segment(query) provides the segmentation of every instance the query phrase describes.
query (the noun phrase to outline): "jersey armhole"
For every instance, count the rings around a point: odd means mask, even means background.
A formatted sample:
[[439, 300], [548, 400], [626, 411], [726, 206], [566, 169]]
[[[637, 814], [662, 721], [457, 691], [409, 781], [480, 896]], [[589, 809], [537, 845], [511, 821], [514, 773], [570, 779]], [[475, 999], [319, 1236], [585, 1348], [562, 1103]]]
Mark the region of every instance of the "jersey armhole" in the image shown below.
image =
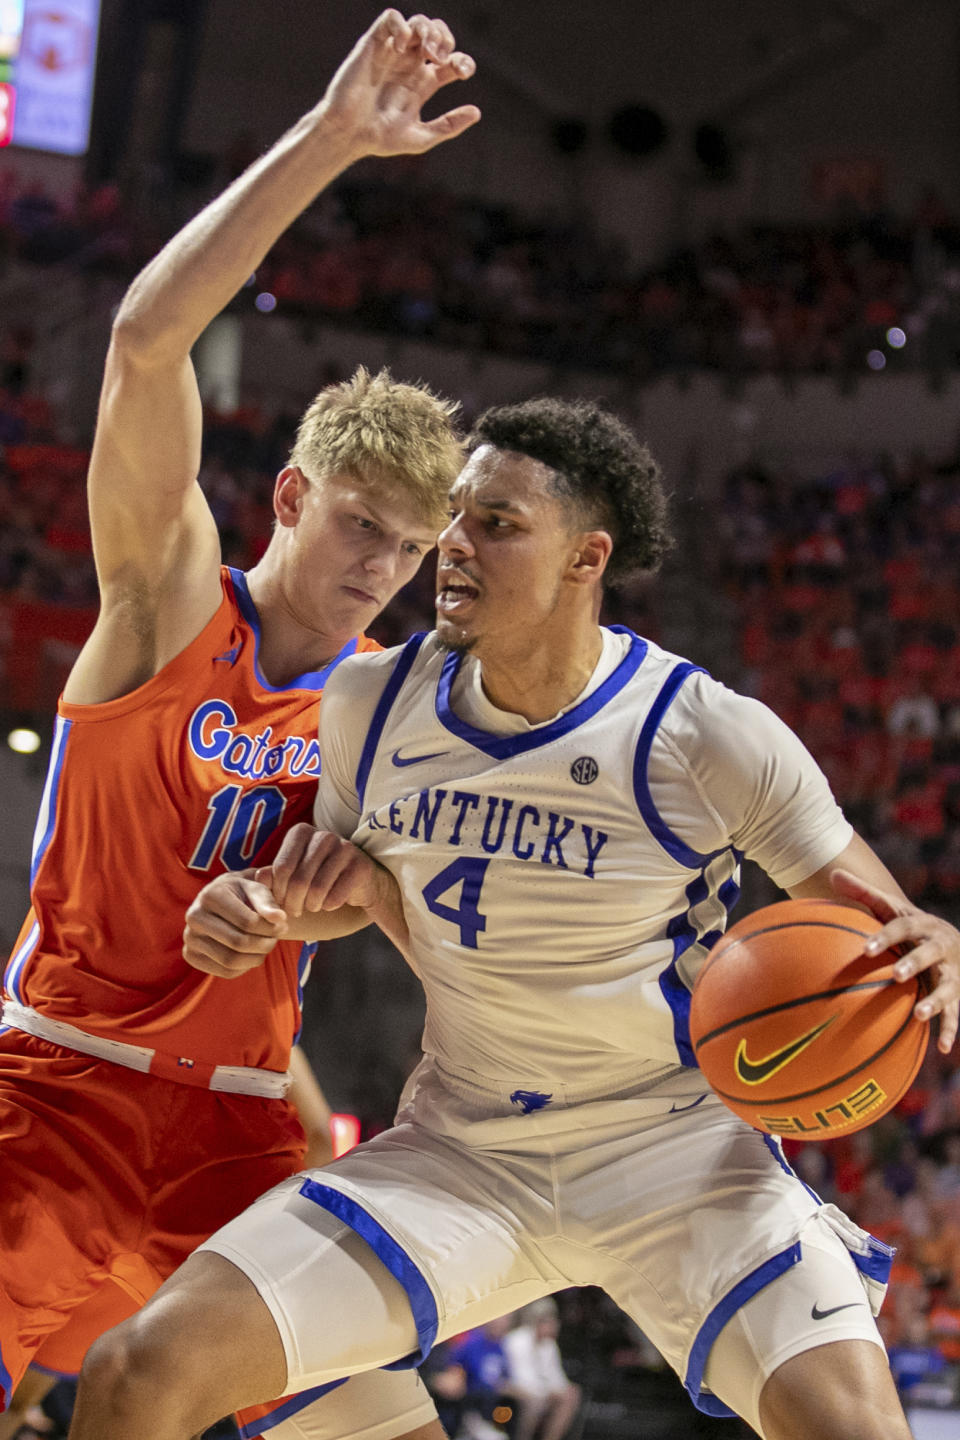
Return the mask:
[[693, 673], [707, 673], [702, 667], [684, 660], [672, 668], [653, 703], [640, 731], [634, 756], [633, 775], [634, 793], [640, 814], [654, 838], [671, 857], [686, 868], [700, 871], [714, 858], [730, 847], [725, 845], [709, 853], [698, 852], [673, 831], [660, 814], [653, 799], [649, 784], [648, 767], [651, 748], [664, 716], [686, 679]]
[[390, 711], [428, 633], [419, 632], [408, 640], [402, 649], [392, 672], [376, 706], [364, 743], [356, 775], [355, 786], [359, 810], [362, 815], [366, 786], [375, 755]]

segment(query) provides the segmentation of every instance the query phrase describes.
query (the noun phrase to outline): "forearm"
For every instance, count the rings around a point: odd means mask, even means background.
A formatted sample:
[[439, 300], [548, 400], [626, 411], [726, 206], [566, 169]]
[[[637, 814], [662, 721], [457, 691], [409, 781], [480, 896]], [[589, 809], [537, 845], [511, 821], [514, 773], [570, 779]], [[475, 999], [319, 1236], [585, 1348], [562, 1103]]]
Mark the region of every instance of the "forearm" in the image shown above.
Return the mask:
[[302, 940], [309, 943], [337, 939], [355, 933], [369, 924], [376, 924], [383, 934], [405, 955], [409, 942], [409, 933], [404, 914], [399, 888], [392, 876], [385, 871], [380, 871], [377, 899], [367, 908], [351, 905], [343, 905], [334, 910], [306, 911], [300, 915], [289, 917], [284, 939]]
[[366, 911], [358, 907], [345, 905], [336, 910], [308, 912], [296, 917], [289, 917], [282, 939], [311, 943], [338, 939], [355, 933], [372, 922]]
[[835, 859], [797, 884], [788, 887], [791, 898], [838, 898], [830, 879], [836, 869], [846, 870], [868, 885], [881, 888], [887, 893], [906, 902], [907, 898], [894, 877], [867, 843], [856, 832], [848, 845]]
[[322, 102], [300, 119], [273, 147], [172, 238], [132, 284], [118, 312], [114, 334], [143, 361], [164, 365], [187, 355], [202, 331], [236, 294], [278, 238], [327, 185], [360, 156], [356, 138], [332, 121]]

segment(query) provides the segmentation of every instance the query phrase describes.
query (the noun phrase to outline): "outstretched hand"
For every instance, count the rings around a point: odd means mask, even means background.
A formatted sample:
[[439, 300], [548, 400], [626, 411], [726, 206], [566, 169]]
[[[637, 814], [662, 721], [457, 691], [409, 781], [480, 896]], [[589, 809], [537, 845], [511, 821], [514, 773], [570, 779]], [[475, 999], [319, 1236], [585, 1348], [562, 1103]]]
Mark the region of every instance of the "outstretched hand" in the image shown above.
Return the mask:
[[461, 105], [427, 122], [421, 118], [422, 107], [445, 85], [472, 77], [476, 67], [472, 57], [456, 49], [451, 29], [442, 21], [418, 14], [406, 21], [398, 10], [386, 9], [357, 43], [332, 80], [320, 105], [326, 119], [344, 132], [357, 157], [367, 155], [419, 154], [462, 133], [480, 118], [480, 110], [473, 104]]
[[864, 947], [866, 954], [879, 954], [885, 950], [906, 947], [905, 953], [895, 963], [893, 973], [896, 981], [905, 981], [925, 971], [932, 971], [930, 992], [917, 1002], [914, 1012], [919, 1019], [927, 1021], [940, 1014], [938, 1049], [946, 1055], [956, 1040], [960, 1012], [960, 932], [945, 919], [924, 911], [904, 899], [890, 895], [858, 878], [849, 871], [838, 869], [831, 873], [831, 884], [837, 895], [864, 905], [881, 923], [882, 929], [868, 939]]

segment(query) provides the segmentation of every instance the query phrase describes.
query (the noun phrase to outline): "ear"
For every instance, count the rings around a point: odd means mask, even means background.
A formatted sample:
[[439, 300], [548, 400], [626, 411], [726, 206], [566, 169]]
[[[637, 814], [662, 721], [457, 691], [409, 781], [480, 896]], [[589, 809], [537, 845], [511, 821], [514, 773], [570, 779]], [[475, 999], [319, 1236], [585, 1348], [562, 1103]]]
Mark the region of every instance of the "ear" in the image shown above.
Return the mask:
[[310, 483], [298, 467], [288, 465], [281, 470], [276, 479], [273, 500], [273, 508], [279, 524], [290, 529], [297, 524], [302, 514], [304, 498]]
[[600, 583], [613, 549], [613, 542], [609, 532], [599, 529], [581, 533], [574, 542], [575, 547], [571, 562], [568, 568], [567, 578], [573, 583], [581, 585], [595, 585]]

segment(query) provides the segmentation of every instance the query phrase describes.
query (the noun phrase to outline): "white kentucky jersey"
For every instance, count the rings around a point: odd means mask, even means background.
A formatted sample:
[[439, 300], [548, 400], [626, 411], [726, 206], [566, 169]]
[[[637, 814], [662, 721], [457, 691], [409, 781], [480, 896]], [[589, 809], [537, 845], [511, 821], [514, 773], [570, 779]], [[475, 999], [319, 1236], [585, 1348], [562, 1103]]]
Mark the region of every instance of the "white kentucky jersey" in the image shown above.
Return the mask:
[[350, 838], [393, 873], [400, 885], [411, 938], [409, 959], [425, 986], [428, 1007], [423, 1049], [451, 1078], [511, 1097], [525, 1109], [607, 1093], [694, 1063], [688, 1028], [690, 989], [707, 950], [720, 937], [737, 897], [742, 856], [755, 858], [780, 886], [794, 885], [837, 857], [853, 835], [818, 768], [797, 738], [764, 706], [730, 691], [688, 662], [620, 628], [603, 631], [602, 655], [590, 683], [570, 707], [550, 721], [534, 725], [494, 708], [483, 692], [479, 661], [440, 649], [434, 636], [416, 636], [402, 648], [344, 661], [327, 686], [321, 720], [322, 769], [315, 823]]

